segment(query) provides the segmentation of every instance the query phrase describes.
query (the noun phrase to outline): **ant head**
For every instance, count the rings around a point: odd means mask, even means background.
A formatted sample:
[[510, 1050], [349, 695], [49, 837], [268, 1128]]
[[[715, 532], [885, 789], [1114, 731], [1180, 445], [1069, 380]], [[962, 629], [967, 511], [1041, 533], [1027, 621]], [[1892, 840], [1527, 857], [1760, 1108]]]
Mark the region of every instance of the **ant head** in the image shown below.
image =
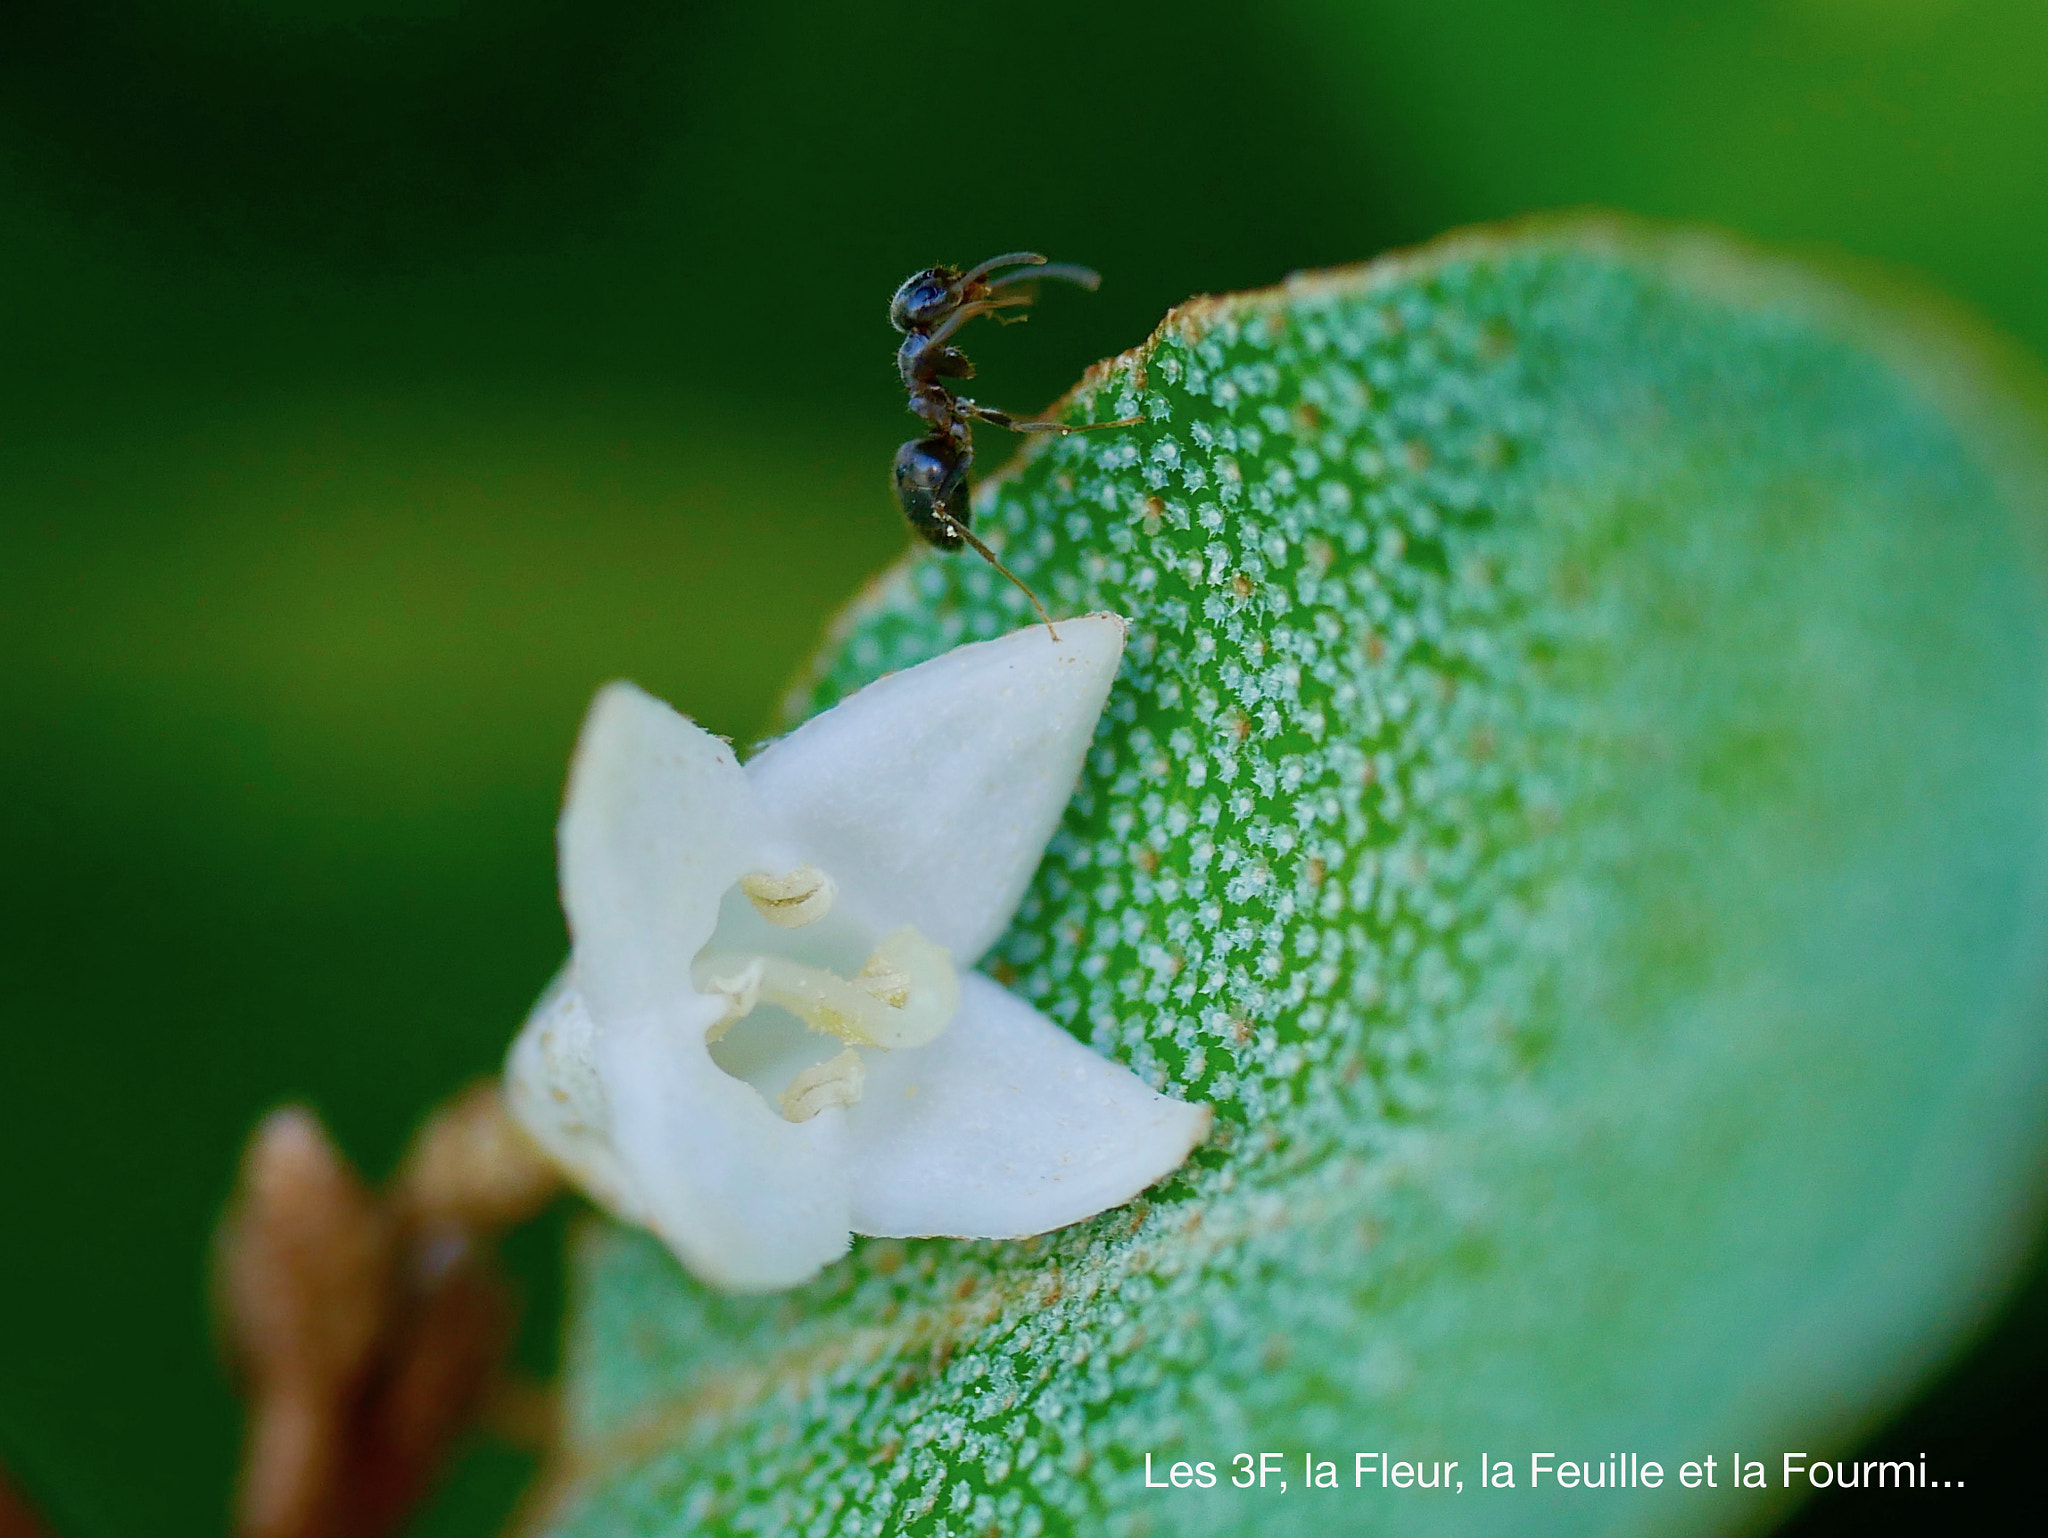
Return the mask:
[[926, 332], [946, 318], [962, 302], [961, 272], [944, 266], [919, 271], [904, 281], [893, 296], [890, 307], [890, 321], [900, 332]]

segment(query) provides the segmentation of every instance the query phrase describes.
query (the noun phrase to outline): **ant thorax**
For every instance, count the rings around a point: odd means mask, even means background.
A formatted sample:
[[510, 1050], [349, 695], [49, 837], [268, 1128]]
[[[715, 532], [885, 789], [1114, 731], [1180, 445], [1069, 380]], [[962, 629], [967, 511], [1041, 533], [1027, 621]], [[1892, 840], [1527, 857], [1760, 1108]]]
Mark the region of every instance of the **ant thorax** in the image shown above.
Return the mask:
[[906, 336], [897, 353], [899, 375], [905, 388], [913, 393], [942, 379], [965, 379], [973, 377], [975, 371], [972, 363], [961, 350], [943, 343], [936, 343], [924, 333], [914, 332]]

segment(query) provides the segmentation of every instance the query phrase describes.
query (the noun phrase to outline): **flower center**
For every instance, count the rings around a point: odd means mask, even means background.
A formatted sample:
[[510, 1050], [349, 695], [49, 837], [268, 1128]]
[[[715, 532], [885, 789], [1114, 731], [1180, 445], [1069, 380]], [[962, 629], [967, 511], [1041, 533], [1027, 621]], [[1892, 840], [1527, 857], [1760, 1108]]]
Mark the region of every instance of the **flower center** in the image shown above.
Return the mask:
[[[852, 976], [770, 952], [706, 948], [691, 969], [699, 990], [724, 998], [727, 1008], [706, 1034], [716, 1044], [764, 1003], [785, 1012], [810, 1032], [835, 1038], [846, 1045], [836, 1057], [800, 1068], [780, 1094], [779, 1105], [786, 1119], [804, 1122], [831, 1105], [852, 1105], [860, 1100], [865, 1074], [859, 1050], [898, 1050], [927, 1044], [945, 1029], [959, 1006], [959, 985], [949, 952], [908, 925], [883, 938]], [[756, 911], [779, 929], [813, 924], [831, 908], [837, 885], [824, 873], [806, 864], [785, 875], [754, 874], [741, 879], [740, 888]], [[777, 1053], [736, 1074], [761, 1091], [788, 1070], [788, 1053]]]

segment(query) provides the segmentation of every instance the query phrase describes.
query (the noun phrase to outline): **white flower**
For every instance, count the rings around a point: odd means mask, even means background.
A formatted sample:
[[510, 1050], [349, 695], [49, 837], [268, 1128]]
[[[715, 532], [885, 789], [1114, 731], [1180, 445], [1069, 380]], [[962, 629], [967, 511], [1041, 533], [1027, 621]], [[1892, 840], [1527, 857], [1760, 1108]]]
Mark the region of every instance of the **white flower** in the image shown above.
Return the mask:
[[846, 1250], [850, 1234], [1016, 1238], [1056, 1229], [1123, 1202], [1177, 1167], [1208, 1129], [1209, 1110], [1161, 1097], [971, 968], [1006, 927], [1063, 813], [1122, 653], [1125, 623], [1103, 614], [967, 646], [873, 684], [740, 765], [729, 746], [628, 684], [599, 693], [579, 741], [558, 836], [572, 962], [535, 1009], [507, 1061], [511, 1104], [529, 1130], [600, 1203], [659, 1234], [694, 1273], [730, 1290], [770, 1290], [800, 1283]]

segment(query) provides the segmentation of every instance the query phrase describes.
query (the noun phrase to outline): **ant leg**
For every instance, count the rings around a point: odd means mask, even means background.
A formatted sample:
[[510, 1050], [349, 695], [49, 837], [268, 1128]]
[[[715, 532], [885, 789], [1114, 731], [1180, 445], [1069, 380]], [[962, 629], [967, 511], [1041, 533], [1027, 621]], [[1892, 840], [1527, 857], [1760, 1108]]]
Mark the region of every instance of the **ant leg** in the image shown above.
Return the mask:
[[984, 299], [960, 307], [928, 335], [927, 345], [938, 345], [943, 343], [964, 324], [977, 316], [1000, 309], [1030, 304], [1033, 298], [1026, 293], [990, 299]]
[[956, 398], [955, 407], [959, 414], [1000, 427], [1023, 433], [1052, 433], [1061, 435], [1142, 425], [1145, 419], [1140, 415], [1105, 422], [1082, 424], [1069, 424], [1051, 421], [1019, 420], [997, 409], [983, 406], [964, 398]]
[[968, 544], [1002, 575], [1023, 592], [1034, 608], [1054, 641], [1058, 642], [1059, 638], [1048, 612], [1033, 590], [1005, 566], [988, 545], [968, 529], [965, 524], [946, 512], [936, 512], [936, 518]]
[[1053, 433], [1063, 436], [1071, 434], [1132, 427], [1145, 424], [1144, 416], [1132, 416], [1099, 423], [1071, 424], [1047, 421], [1030, 421], [1005, 423], [1011, 430], [1026, 433]]

